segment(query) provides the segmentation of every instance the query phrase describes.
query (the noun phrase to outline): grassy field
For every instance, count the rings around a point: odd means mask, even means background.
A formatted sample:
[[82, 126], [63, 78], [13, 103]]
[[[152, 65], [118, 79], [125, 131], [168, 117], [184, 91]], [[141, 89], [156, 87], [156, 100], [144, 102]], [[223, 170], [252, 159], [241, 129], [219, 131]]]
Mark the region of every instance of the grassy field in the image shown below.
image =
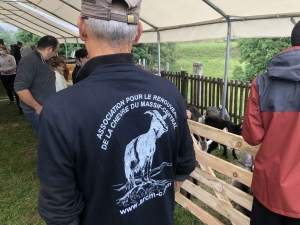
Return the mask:
[[0, 83], [0, 141], [1, 145], [0, 164], [0, 224], [3, 225], [17, 225], [39, 224], [43, 224], [38, 215], [37, 210], [38, 181], [36, 175], [36, 152], [37, 138], [33, 130], [25, 118], [25, 117], [19, 114], [17, 105], [9, 105], [9, 101], [6, 96], [3, 89], [2, 83]]
[[[193, 71], [193, 62], [203, 62], [203, 76], [209, 76], [219, 78], [223, 78], [224, 76], [225, 65], [226, 47], [226, 42], [189, 42], [187, 43], [177, 43], [177, 61], [174, 65], [170, 65], [170, 71], [180, 71], [182, 67], [182, 70], [187, 70], [190, 75]], [[236, 65], [240, 65], [239, 60], [239, 52], [236, 46], [236, 42], [231, 42], [231, 48], [229, 66], [229, 77], [231, 80], [233, 70]]]

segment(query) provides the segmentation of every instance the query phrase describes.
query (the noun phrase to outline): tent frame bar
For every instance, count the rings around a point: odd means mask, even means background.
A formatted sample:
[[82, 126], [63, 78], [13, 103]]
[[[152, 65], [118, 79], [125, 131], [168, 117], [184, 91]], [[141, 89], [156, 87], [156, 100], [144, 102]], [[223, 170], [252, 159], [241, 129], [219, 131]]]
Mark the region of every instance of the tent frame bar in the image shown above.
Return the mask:
[[[17, 21], [6, 15], [5, 16], [8, 18], [6, 19], [10, 19], [17, 22], [18, 23], [26, 27], [28, 27], [33, 30], [38, 31], [36, 32], [40, 33], [44, 35], [48, 35], [43, 32], [38, 30], [36, 30], [36, 29], [29, 26], [18, 21]], [[0, 6], [1, 9], [5, 9], [4, 8]], [[3, 14], [0, 13], [0, 15], [4, 15]], [[7, 22], [10, 24], [12, 23]], [[6, 21], [3, 19], [2, 19], [2, 20]], [[13, 24], [12, 24], [12, 25], [16, 26]], [[44, 27], [43, 29], [45, 29]]]
[[[34, 24], [34, 25], [43, 29], [47, 29], [43, 27], [42, 26], [35, 23], [27, 19], [23, 18], [22, 19], [24, 20], [30, 23], [30, 24]], [[20, 17], [20, 16], [8, 10], [7, 11], [9, 12], [13, 15]], [[52, 32], [54, 33], [62, 37], [63, 37], [63, 36], [53, 31]], [[16, 20], [13, 21], [15, 21], [21, 24], [22, 24], [22, 23]], [[13, 18], [11, 18], [6, 15], [5, 16], [7, 17], [11, 19]], [[0, 6], [1, 9], [5, 9], [4, 8]], [[42, 31], [41, 33], [43, 33]]]
[[230, 17], [223, 12], [223, 11], [208, 0], [203, 0], [204, 2], [220, 14], [226, 19], [228, 25], [227, 36], [226, 54], [225, 65], [224, 82], [222, 100], [222, 118], [223, 120], [225, 116], [226, 102], [227, 93], [228, 77], [229, 60], [230, 56], [230, 48], [231, 30], [231, 22]]
[[[77, 37], [68, 32], [58, 27], [54, 26], [43, 20], [41, 20], [33, 15], [32, 15], [28, 13], [23, 10], [22, 10], [15, 6], [11, 4], [7, 4], [9, 5], [17, 9], [17, 10], [22, 12], [36, 19], [41, 21], [46, 24], [56, 29], [61, 31], [74, 37]], [[55, 32], [54, 32], [52, 32], [58, 34], [59, 36], [63, 37], [65, 37], [60, 34]], [[15, 14], [14, 15], [21, 17], [19, 15]], [[7, 11], [13, 13], [9, 10], [7, 10]], [[27, 20], [26, 19], [22, 17], [22, 19], [23, 19]]]
[[64, 42], [65, 48], [65, 52], [66, 56], [65, 54], [65, 59], [68, 60], [68, 51], [66, 38], [64, 38], [65, 40], [65, 44]]
[[77, 27], [75, 24], [71, 23], [68, 21], [62, 18], [46, 9], [41, 7], [38, 5], [28, 0], [25, 0], [26, 2], [35, 6], [50, 14], [55, 17], [58, 18], [63, 21], [67, 23], [76, 27]]
[[293, 17], [292, 16], [290, 20], [295, 26], [297, 23]]
[[[7, 19], [2, 19], [0, 20], [4, 21], [4, 23], [10, 24], [22, 30], [23, 30], [25, 29], [17, 25], [11, 23], [7, 21], [5, 20]], [[44, 34], [44, 33], [33, 28], [29, 27], [26, 25], [21, 23], [22, 25], [28, 27], [28, 28], [36, 31], [45, 35], [47, 34]], [[29, 31], [28, 31], [28, 32], [32, 33]], [[1, 13], [0, 15], [2, 15]]]
[[[220, 23], [219, 24], [223, 23], [227, 23], [227, 20], [220, 19], [222, 20], [213, 20], [208, 22], [202, 23], [197, 23], [189, 25], [182, 25], [166, 28], [157, 28], [160, 31], [165, 31], [177, 29], [182, 28], [186, 28], [202, 26], [214, 24]], [[232, 23], [242, 21], [248, 21], [257, 20], [268, 19], [281, 18], [285, 18], [300, 17], [300, 12], [299, 14], [283, 15], [270, 16], [266, 17], [240, 18], [230, 18], [230, 22]], [[145, 31], [142, 33], [147, 33], [156, 32], [156, 29], [155, 30], [151, 30]]]
[[81, 10], [70, 4], [63, 0], [59, 0], [59, 1], [72, 8], [79, 12], [81, 12]]
[[161, 32], [157, 31], [157, 37], [158, 51], [158, 73], [159, 77], [161, 73], [161, 50], [160, 37], [160, 33]]

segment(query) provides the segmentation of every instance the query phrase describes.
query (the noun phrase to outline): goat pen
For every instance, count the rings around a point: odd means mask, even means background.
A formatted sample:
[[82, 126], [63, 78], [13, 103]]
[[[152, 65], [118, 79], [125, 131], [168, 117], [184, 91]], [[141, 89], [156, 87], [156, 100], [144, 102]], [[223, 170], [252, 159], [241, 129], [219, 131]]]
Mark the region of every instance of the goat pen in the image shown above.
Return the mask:
[[[201, 183], [197, 185], [187, 180], [183, 184], [182, 189], [191, 194], [195, 198], [220, 214], [224, 217], [231, 221], [232, 224], [239, 225], [247, 225], [250, 223], [250, 219], [233, 207], [232, 201], [251, 211], [253, 197], [250, 195], [236, 188], [232, 185], [217, 177], [215, 171], [216, 171], [240, 182], [247, 186], [251, 186], [252, 173], [240, 167], [200, 150], [194, 138], [194, 147], [197, 161], [201, 167], [197, 167], [191, 174], [191, 177]], [[257, 152], [259, 146], [251, 146], [246, 143], [241, 136], [236, 135], [202, 124], [190, 120], [188, 121], [191, 133], [199, 135], [236, 149], [254, 156]], [[196, 216], [202, 221], [210, 225], [223, 224], [221, 221], [212, 215], [196, 203], [187, 198], [179, 192], [177, 192], [175, 197], [177, 202]], [[211, 189], [213, 193], [209, 193], [206, 189]]]

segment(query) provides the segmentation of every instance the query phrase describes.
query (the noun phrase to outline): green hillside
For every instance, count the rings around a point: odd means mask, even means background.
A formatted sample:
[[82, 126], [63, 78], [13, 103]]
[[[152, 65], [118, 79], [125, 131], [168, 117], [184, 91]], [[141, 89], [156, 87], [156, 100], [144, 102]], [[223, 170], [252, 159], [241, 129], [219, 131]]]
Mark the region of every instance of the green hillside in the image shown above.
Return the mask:
[[[189, 74], [192, 74], [194, 62], [203, 62], [203, 75], [208, 76], [222, 78], [224, 77], [225, 66], [226, 46], [226, 42], [218, 42], [220, 43], [212, 42], [193, 42], [191, 43], [177, 43], [177, 60], [176, 64], [170, 66], [170, 71], [180, 71], [182, 67], [182, 70], [187, 70]], [[235, 65], [239, 65], [239, 51], [236, 47], [236, 43], [232, 41], [231, 46], [231, 55], [229, 63], [229, 78], [232, 78], [232, 73]]]

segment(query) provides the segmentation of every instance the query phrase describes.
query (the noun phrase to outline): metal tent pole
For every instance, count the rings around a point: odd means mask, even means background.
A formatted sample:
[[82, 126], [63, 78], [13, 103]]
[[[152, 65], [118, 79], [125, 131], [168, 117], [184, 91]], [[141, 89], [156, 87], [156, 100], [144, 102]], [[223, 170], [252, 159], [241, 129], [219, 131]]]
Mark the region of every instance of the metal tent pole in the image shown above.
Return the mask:
[[231, 30], [231, 21], [229, 16], [224, 13], [221, 9], [208, 0], [203, 0], [204, 2], [220, 14], [226, 19], [228, 26], [227, 37], [226, 56], [225, 65], [224, 84], [222, 99], [222, 119], [224, 119], [226, 104], [227, 89], [228, 81], [228, 69], [230, 54], [230, 48]]
[[226, 54], [225, 69], [224, 80], [224, 84], [222, 100], [222, 118], [223, 120], [225, 115], [226, 101], [227, 92], [228, 78], [228, 70], [229, 66], [230, 52], [230, 48], [231, 30], [231, 24], [230, 19], [227, 19], [228, 27], [227, 37]]
[[65, 37], [65, 41], [64, 45], [65, 43], [65, 48], [66, 60], [68, 60], [67, 47], [66, 39]]
[[161, 50], [160, 39], [160, 35], [159, 31], [157, 31], [157, 35], [158, 49], [158, 74], [160, 77], [161, 73], [160, 75], [161, 69]]

